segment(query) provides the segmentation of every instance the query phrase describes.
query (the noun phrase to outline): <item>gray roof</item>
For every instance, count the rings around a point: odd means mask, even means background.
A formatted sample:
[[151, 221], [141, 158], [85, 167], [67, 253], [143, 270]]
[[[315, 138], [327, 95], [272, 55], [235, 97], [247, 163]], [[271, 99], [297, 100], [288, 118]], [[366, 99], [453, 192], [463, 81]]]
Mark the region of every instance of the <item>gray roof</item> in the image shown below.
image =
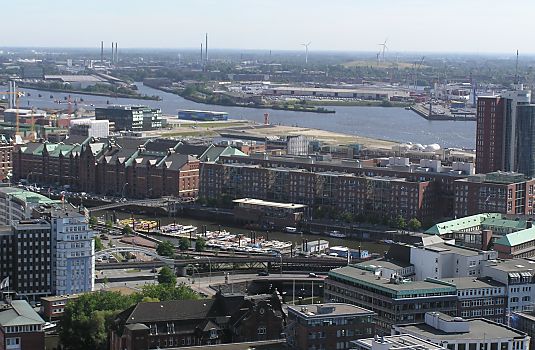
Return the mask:
[[455, 278], [443, 279], [441, 280], [446, 282], [454, 284], [459, 290], [466, 289], [491, 288], [492, 287], [506, 287], [503, 283], [497, 281], [491, 278], [482, 278], [464, 277], [459, 278]]
[[397, 260], [385, 258], [374, 259], [359, 263], [356, 265], [368, 269], [372, 269], [381, 267], [392, 270], [397, 270], [413, 266], [413, 264]]
[[419, 281], [410, 281], [403, 283], [394, 283], [387, 279], [377, 276], [374, 274], [358, 268], [354, 266], [346, 266], [329, 271], [329, 277], [336, 277], [349, 280], [367, 286], [395, 294], [395, 295], [418, 294], [445, 292], [450, 292], [453, 294], [455, 291], [455, 287], [443, 282], [433, 280]]
[[357, 316], [374, 315], [373, 311], [353, 305], [349, 304], [339, 303], [323, 303], [325, 304], [304, 305], [300, 305], [296, 306], [288, 305], [288, 309], [293, 311], [301, 317], [310, 318], [318, 318], [342, 316]]
[[465, 256], [478, 256], [480, 251], [475, 249], [444, 243], [438, 243], [436, 244], [429, 245], [422, 248], [424, 249], [436, 252], [440, 254], [449, 254], [453, 253]]
[[26, 301], [22, 300], [15, 300], [10, 303], [11, 308], [0, 312], [0, 323], [3, 327], [10, 326], [32, 325], [39, 324], [44, 324], [45, 322], [37, 313]]
[[129, 314], [126, 323], [130, 324], [151, 322], [187, 320], [206, 319], [215, 300], [202, 299], [204, 300], [181, 300], [158, 302], [142, 302], [137, 304]]
[[509, 327], [484, 319], [471, 319], [464, 322], [469, 322], [469, 332], [457, 332], [447, 333], [441, 330], [432, 327], [424, 323], [416, 324], [402, 325], [396, 326], [403, 332], [408, 332], [424, 339], [445, 341], [450, 340], [468, 340], [472, 342], [479, 339], [488, 339], [487, 340], [498, 338], [524, 338], [527, 334]]
[[535, 261], [527, 259], [511, 259], [509, 260], [499, 260], [495, 262], [490, 262], [485, 266], [490, 266], [495, 269], [506, 272], [516, 272], [529, 271], [535, 269]]
[[[406, 334], [400, 335], [394, 335], [381, 337], [378, 341], [388, 345], [390, 350], [403, 349], [411, 349], [434, 350], [441, 350], [445, 348], [436, 344], [414, 336]], [[352, 342], [352, 343], [371, 350], [373, 346], [374, 338], [368, 338], [366, 339], [360, 339]]]
[[136, 323], [132, 324], [128, 324], [124, 327], [130, 330], [144, 330], [149, 329], [149, 327], [141, 323]]

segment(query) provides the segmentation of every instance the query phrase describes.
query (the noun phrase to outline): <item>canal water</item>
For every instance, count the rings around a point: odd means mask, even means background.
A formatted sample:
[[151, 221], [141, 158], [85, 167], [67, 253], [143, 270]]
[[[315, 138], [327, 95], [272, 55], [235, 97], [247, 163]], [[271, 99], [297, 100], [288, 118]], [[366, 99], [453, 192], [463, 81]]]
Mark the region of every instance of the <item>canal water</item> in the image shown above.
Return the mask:
[[[393, 141], [427, 144], [436, 143], [444, 147], [475, 148], [475, 121], [429, 121], [408, 110], [401, 108], [366, 107], [352, 106], [345, 107], [327, 106], [337, 112], [333, 114], [328, 114], [260, 109], [208, 105], [189, 101], [177, 95], [165, 92], [145, 86], [141, 83], [137, 83], [139, 92], [146, 95], [157, 95], [161, 97], [162, 101], [119, 98], [74, 94], [70, 94], [72, 101], [83, 98], [84, 102], [79, 102], [77, 106], [90, 110], [97, 106], [104, 106], [108, 104], [141, 104], [161, 108], [164, 114], [176, 115], [178, 109], [194, 109], [224, 111], [229, 113], [230, 118], [255, 121], [262, 124], [264, 112], [269, 112], [271, 123], [286, 125], [294, 125]], [[27, 89], [21, 89], [31, 95], [22, 97], [20, 103], [21, 108], [27, 107], [67, 109], [66, 101], [67, 93], [50, 92]], [[62, 101], [61, 105], [54, 101]]]
[[[265, 232], [259, 230], [256, 234], [257, 239], [260, 236], [274, 240], [287, 241], [294, 242], [296, 247], [300, 247], [304, 239], [309, 241], [321, 239], [329, 241], [330, 246], [345, 246], [354, 249], [358, 249], [360, 245], [362, 250], [367, 250], [371, 253], [378, 253], [382, 255], [388, 249], [388, 245], [374, 242], [363, 241], [359, 241], [352, 239], [343, 239], [317, 235], [303, 234], [293, 234], [275, 231]], [[248, 236], [252, 231], [247, 229], [236, 226], [230, 226], [209, 221], [180, 217], [175, 218], [163, 216], [162, 217], [138, 215], [134, 215], [135, 219], [160, 220], [162, 226], [168, 224], [173, 223], [197, 226], [199, 233], [202, 227], [206, 226], [208, 231], [224, 230], [234, 233], [240, 233]], [[99, 212], [95, 215], [102, 219], [110, 219], [115, 215], [118, 220], [130, 218], [131, 214], [123, 212], [104, 211], [106, 212]], [[168, 240], [177, 245], [180, 239], [166, 236], [154, 235], [159, 239], [164, 240]]]

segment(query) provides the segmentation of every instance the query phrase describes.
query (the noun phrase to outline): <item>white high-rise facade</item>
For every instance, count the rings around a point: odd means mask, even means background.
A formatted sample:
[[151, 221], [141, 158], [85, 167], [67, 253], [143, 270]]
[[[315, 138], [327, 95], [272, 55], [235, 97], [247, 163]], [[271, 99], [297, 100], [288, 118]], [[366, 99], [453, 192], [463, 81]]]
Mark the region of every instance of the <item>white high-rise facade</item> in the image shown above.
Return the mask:
[[63, 210], [57, 209], [51, 212], [52, 245], [53, 249], [52, 254], [53, 259], [52, 274], [53, 288], [56, 295], [64, 295], [92, 291], [94, 287], [95, 259], [94, 252], [94, 232], [90, 229], [86, 216], [75, 211], [71, 210]]

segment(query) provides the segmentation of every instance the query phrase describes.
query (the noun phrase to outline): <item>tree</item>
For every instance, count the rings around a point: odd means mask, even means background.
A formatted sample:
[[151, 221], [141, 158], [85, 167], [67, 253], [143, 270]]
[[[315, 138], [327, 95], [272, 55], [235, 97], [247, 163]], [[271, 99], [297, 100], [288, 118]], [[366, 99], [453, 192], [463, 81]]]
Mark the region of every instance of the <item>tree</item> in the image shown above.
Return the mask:
[[181, 251], [185, 251], [189, 249], [190, 247], [190, 243], [188, 239], [183, 237], [179, 239], [179, 248]]
[[100, 251], [104, 249], [104, 246], [101, 240], [98, 236], [96, 236], [94, 237], [95, 243], [95, 251]]
[[106, 228], [110, 229], [113, 228], [113, 222], [110, 220], [106, 220], [105, 224]]
[[171, 257], [174, 256], [174, 248], [173, 244], [169, 241], [162, 241], [164, 242], [160, 242], [157, 247], [156, 252], [160, 255]]
[[88, 222], [90, 226], [95, 226], [98, 222], [97, 218], [93, 216], [90, 216]]
[[406, 227], [406, 222], [404, 218], [400, 216], [398, 216], [395, 221], [395, 226], [399, 229], [405, 229]]
[[122, 231], [123, 235], [131, 235], [133, 232], [132, 228], [128, 225], [124, 225], [126, 226], [123, 226]]
[[79, 298], [69, 301], [65, 309], [64, 315], [60, 321], [60, 339], [65, 349], [90, 350], [99, 349], [107, 349], [107, 332], [111, 328], [114, 317], [120, 312], [132, 305], [135, 302], [132, 296], [124, 296], [117, 292], [95, 292], [81, 295]]
[[421, 222], [417, 219], [416, 218], [412, 218], [408, 223], [408, 227], [413, 231], [418, 231], [420, 230], [422, 226]]
[[176, 277], [173, 271], [170, 267], [165, 266], [159, 271], [157, 279], [158, 279], [158, 283], [163, 284], [175, 285], [176, 283]]
[[199, 295], [188, 286], [183, 283], [177, 286], [172, 284], [147, 285], [142, 288], [142, 292], [129, 295], [122, 295], [118, 292], [103, 291], [84, 294], [78, 298], [69, 301], [65, 308], [64, 316], [60, 319], [59, 335], [64, 350], [101, 350], [108, 349], [107, 338], [108, 332], [116, 328], [114, 320], [119, 313], [141, 301], [157, 301], [180, 300], [199, 299]]
[[141, 294], [142, 294], [144, 298], [151, 298], [156, 299], [160, 301], [177, 300], [192, 300], [199, 299], [199, 295], [190, 287], [184, 283], [181, 283], [176, 286], [172, 284], [157, 284], [143, 285]]
[[195, 245], [195, 249], [197, 252], [201, 252], [205, 250], [206, 246], [206, 241], [204, 238], [200, 237], [196, 239]]

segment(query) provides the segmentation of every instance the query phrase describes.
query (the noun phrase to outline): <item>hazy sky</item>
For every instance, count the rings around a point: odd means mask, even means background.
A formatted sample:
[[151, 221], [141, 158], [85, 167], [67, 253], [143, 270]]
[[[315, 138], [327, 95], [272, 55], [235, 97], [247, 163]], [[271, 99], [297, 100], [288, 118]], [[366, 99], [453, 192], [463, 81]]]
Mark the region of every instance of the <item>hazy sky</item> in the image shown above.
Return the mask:
[[0, 46], [13, 46], [98, 47], [102, 39], [107, 47], [114, 40], [122, 47], [196, 48], [204, 38], [204, 33], [209, 32], [209, 46], [214, 48], [270, 49], [299, 50], [301, 43], [311, 41], [310, 50], [379, 51], [378, 44], [387, 38], [390, 51], [472, 52], [477, 53], [499, 52], [510, 53], [518, 49], [524, 53], [535, 53], [535, 45], [532, 32], [535, 13], [535, 0], [511, 0], [507, 1], [483, 0], [188, 0], [15, 0], [2, 2], [3, 35]]

